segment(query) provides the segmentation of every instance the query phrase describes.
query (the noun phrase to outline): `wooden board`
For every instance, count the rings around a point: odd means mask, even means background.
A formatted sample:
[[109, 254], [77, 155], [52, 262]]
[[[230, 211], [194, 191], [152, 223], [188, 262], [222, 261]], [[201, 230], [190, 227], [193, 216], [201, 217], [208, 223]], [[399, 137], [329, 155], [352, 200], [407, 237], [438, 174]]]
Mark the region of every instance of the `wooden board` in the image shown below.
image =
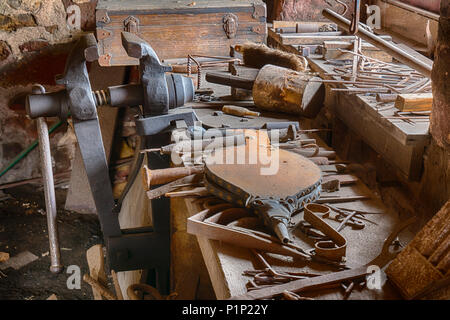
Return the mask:
[[[104, 260], [104, 254], [103, 249], [101, 243], [93, 246], [86, 251], [86, 258], [88, 263], [89, 269], [89, 275], [95, 280], [106, 287], [107, 287], [107, 279], [105, 271]], [[93, 287], [92, 287], [94, 298], [94, 300], [102, 300], [101, 293]]]
[[[425, 226], [415, 237], [402, 253], [401, 252], [387, 269], [386, 272], [390, 279], [396, 284], [403, 296], [407, 299], [413, 299], [431, 285], [435, 282], [450, 276], [450, 227], [449, 223], [450, 217], [450, 202], [447, 202], [444, 206]], [[434, 298], [449, 299], [449, 295], [450, 289], [447, 284], [447, 289], [442, 291], [438, 295], [434, 294]]]
[[[131, 187], [124, 200], [119, 215], [119, 222], [121, 229], [143, 227], [150, 226], [152, 225], [151, 216], [151, 202], [147, 199], [142, 179], [137, 178]], [[117, 275], [122, 294], [125, 300], [129, 299], [127, 292], [127, 288], [132, 284], [140, 283], [143, 270], [134, 270], [130, 271], [118, 272]], [[146, 164], [146, 161], [142, 162]]]
[[421, 94], [399, 94], [395, 103], [395, 107], [401, 111], [407, 112], [408, 111], [431, 111], [433, 100], [433, 93], [423, 93]]
[[[160, 59], [177, 58], [186, 58], [187, 54], [229, 56], [231, 45], [248, 41], [257, 42], [265, 42], [266, 32], [266, 8], [264, 3], [260, 0], [230, 1], [209, 1], [205, 0], [189, 1], [130, 1], [126, 2], [116, 0], [112, 1], [99, 1], [97, 8], [97, 36], [101, 53], [99, 61], [101, 65], [124, 65], [137, 64], [137, 59], [129, 58], [123, 48], [121, 42], [121, 31], [124, 31], [124, 21], [131, 16], [138, 21], [137, 35], [147, 41], [153, 47]], [[237, 30], [235, 35], [227, 36], [224, 27], [224, 20], [227, 15], [233, 15], [237, 20]]]

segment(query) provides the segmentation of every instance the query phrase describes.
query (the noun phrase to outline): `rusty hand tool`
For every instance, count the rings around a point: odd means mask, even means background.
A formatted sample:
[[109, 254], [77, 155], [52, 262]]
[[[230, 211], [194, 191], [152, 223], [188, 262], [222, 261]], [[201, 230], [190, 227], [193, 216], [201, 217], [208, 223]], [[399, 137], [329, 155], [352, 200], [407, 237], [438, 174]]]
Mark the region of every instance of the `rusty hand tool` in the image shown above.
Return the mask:
[[182, 153], [187, 152], [191, 153], [196, 152], [232, 146], [237, 146], [245, 144], [245, 136], [242, 134], [237, 134], [235, 135], [231, 135], [207, 138], [195, 140], [184, 139], [176, 143], [174, 143], [158, 148], [144, 149], [140, 151], [141, 153], [152, 152], [159, 152], [163, 154]]
[[[228, 209], [243, 209], [241, 208], [230, 208], [231, 204], [225, 203], [204, 210], [189, 218], [188, 217], [187, 228], [188, 233], [196, 235], [202, 235], [210, 239], [218, 240], [237, 245], [237, 246], [260, 250], [295, 257], [304, 260], [310, 257], [309, 256], [290, 244], [282, 244], [277, 237], [247, 229], [235, 227], [229, 227], [217, 222], [230, 219], [228, 214], [232, 213], [233, 211], [224, 212]], [[241, 210], [235, 210], [233, 220], [237, 220], [238, 216], [253, 215], [249, 212]], [[205, 221], [207, 217], [210, 221]], [[216, 218], [212, 216], [217, 215]]]
[[[336, 2], [342, 6], [343, 6], [343, 13], [342, 11], [341, 15], [345, 15], [347, 13], [348, 9], [348, 5], [340, 0], [335, 0]], [[333, 6], [332, 5], [329, 1], [330, 0], [325, 0], [325, 1], [329, 6]]]
[[342, 283], [340, 282], [363, 278], [368, 274], [367, 267], [371, 265], [376, 265], [381, 268], [382, 268], [396, 256], [397, 252], [390, 252], [389, 249], [393, 241], [399, 233], [415, 221], [415, 218], [411, 218], [398, 224], [384, 242], [380, 254], [377, 256], [367, 264], [353, 269], [337, 272], [321, 276], [306, 279], [296, 280], [288, 283], [252, 291], [245, 294], [229, 298], [233, 300], [266, 299], [275, 297], [281, 294], [286, 290], [291, 291], [296, 293], [310, 289], [318, 289], [331, 284]]
[[330, 210], [327, 206], [316, 204], [307, 204], [304, 209], [304, 220], [308, 222], [329, 237], [333, 241], [319, 241], [314, 244], [316, 255], [335, 261], [341, 261], [345, 257], [346, 251], [347, 241], [339, 232], [329, 225], [322, 219], [316, 214], [328, 215]]
[[354, 288], [355, 283], [353, 281], [347, 286], [346, 287], [343, 283], [341, 284], [344, 289], [344, 299], [348, 299], [348, 298], [353, 290]]
[[333, 217], [329, 216], [322, 216], [325, 218], [329, 218], [339, 222], [341, 222], [346, 219], [345, 223], [355, 229], [363, 229], [365, 226], [364, 222], [361, 220], [363, 220], [376, 224], [376, 223], [371, 221], [371, 220], [365, 218], [357, 211], [352, 211], [354, 210], [348, 212], [344, 210], [339, 209], [333, 206], [325, 204], [325, 206], [329, 207], [331, 210], [337, 213], [338, 214]]
[[147, 196], [148, 199], [151, 200], [156, 199], [160, 197], [181, 185], [192, 184], [198, 183], [202, 181], [203, 176], [200, 172], [196, 174], [190, 175], [171, 182], [154, 189], [152, 189], [146, 192]]
[[354, 211], [348, 215], [343, 219], [341, 223], [336, 229], [336, 231], [340, 231], [344, 228], [346, 224], [350, 224], [352, 227], [361, 229], [364, 228], [365, 225], [361, 221], [354, 219], [354, 217], [357, 213], [358, 212]]

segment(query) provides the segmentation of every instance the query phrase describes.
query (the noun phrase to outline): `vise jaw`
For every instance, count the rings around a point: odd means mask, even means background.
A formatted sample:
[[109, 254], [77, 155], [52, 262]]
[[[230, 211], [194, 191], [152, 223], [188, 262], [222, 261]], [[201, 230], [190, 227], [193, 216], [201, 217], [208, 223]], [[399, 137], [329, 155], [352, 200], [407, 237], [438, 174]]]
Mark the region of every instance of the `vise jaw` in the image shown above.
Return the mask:
[[[71, 114], [74, 127], [103, 234], [107, 252], [107, 260], [111, 270], [120, 271], [143, 269], [154, 269], [156, 287], [164, 294], [168, 294], [169, 288], [170, 244], [170, 208], [167, 199], [152, 200], [152, 218], [153, 226], [149, 228], [121, 229], [119, 224], [118, 213], [120, 206], [114, 199], [97, 113], [96, 106], [105, 104], [119, 107], [142, 105], [143, 115], [136, 123], [143, 123], [146, 130], [139, 130], [145, 145], [162, 145], [161, 134], [171, 128], [179, 120], [183, 120], [191, 126], [197, 118], [192, 111], [183, 111], [169, 110], [169, 106], [177, 107], [194, 98], [194, 88], [192, 79], [180, 75], [166, 74], [172, 67], [163, 65], [150, 45], [135, 35], [127, 32], [122, 32], [122, 44], [130, 56], [140, 59], [141, 85], [127, 85], [108, 88], [107, 98], [101, 104], [92, 91], [86, 66], [86, 61], [95, 61], [99, 56], [95, 37], [91, 34], [83, 35], [74, 46], [68, 58], [63, 76], [57, 79], [57, 83], [65, 86], [64, 90], [55, 93], [28, 95], [26, 102], [27, 113], [32, 118], [56, 116], [64, 120]], [[149, 156], [148, 164], [149, 168], [170, 166], [167, 160]], [[139, 171], [144, 157], [139, 157], [134, 169]], [[127, 184], [131, 186], [136, 176], [132, 173]]]

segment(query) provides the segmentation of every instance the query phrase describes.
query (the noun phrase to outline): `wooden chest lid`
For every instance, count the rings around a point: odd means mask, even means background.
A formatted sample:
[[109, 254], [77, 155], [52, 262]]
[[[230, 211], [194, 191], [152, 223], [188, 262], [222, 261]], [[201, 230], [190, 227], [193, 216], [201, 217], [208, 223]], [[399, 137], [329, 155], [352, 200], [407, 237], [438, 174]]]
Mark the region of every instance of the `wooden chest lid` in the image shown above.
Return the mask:
[[158, 10], [191, 10], [195, 11], [197, 9], [211, 9], [229, 7], [250, 7], [254, 5], [262, 5], [265, 3], [261, 0], [241, 0], [237, 1], [227, 0], [160, 0], [153, 1], [143, 0], [129, 0], [125, 1], [121, 0], [99, 0], [97, 6], [97, 10], [101, 9], [105, 9], [109, 11], [133, 11], [138, 12], [143, 10], [147, 11]]

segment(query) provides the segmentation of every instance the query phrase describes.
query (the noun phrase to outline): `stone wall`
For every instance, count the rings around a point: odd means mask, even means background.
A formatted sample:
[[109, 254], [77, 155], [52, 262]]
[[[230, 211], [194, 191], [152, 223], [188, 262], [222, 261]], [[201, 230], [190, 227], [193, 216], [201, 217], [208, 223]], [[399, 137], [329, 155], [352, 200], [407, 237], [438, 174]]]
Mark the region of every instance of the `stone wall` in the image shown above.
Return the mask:
[[[56, 75], [63, 73], [66, 58], [72, 43], [83, 31], [95, 30], [95, 7], [98, 0], [1, 0], [0, 5], [0, 168], [4, 168], [19, 152], [25, 148], [37, 137], [35, 123], [26, 116], [24, 108], [24, 96], [31, 92], [32, 84], [39, 83], [45, 86], [47, 91], [54, 91], [59, 89], [54, 80]], [[51, 136], [52, 150], [56, 172], [70, 170], [74, 147], [73, 134], [70, 129], [67, 133], [67, 125], [63, 125]], [[39, 154], [37, 148], [0, 178], [0, 184], [40, 176], [39, 165]], [[58, 119], [48, 119], [50, 124], [55, 123]]]

